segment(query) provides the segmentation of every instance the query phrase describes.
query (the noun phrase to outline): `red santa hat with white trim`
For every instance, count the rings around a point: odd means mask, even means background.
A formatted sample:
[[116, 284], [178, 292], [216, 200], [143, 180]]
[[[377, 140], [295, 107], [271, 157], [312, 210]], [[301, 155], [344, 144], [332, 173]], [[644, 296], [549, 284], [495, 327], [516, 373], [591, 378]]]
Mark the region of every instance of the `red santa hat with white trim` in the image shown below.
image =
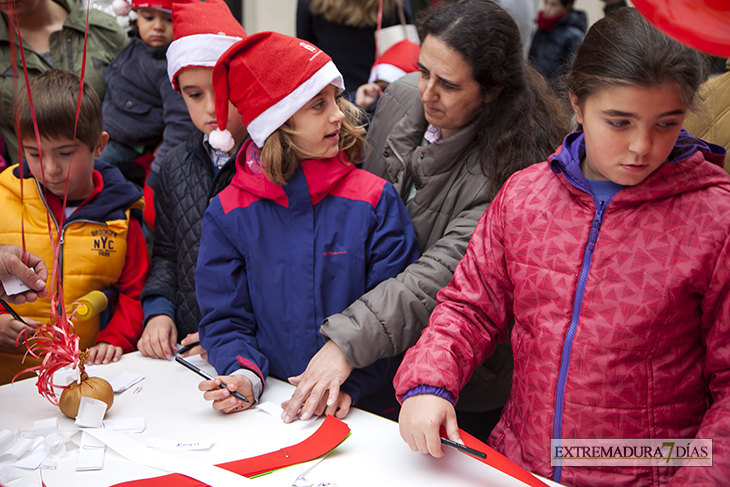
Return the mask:
[[371, 69], [370, 76], [368, 82], [371, 83], [380, 80], [391, 83], [408, 73], [419, 71], [417, 63], [420, 53], [420, 46], [408, 39], [404, 39], [390, 47], [375, 63]]
[[234, 45], [221, 56], [213, 71], [218, 129], [210, 134], [209, 141], [212, 146], [225, 151], [230, 150], [234, 141], [226, 128], [229, 100], [236, 106], [252, 140], [261, 148], [269, 136], [280, 127], [310, 100], [330, 84], [334, 85], [340, 93], [344, 91], [343, 77], [327, 54], [315, 46], [302, 40], [274, 32], [262, 32], [250, 36]]
[[238, 21], [234, 18], [225, 2], [221, 0], [173, 0], [172, 5], [173, 31], [173, 41], [167, 49], [167, 65], [168, 75], [175, 91], [180, 91], [177, 80], [177, 76], [182, 69], [193, 67], [202, 67], [213, 68], [221, 55], [235, 43], [246, 37], [246, 32]]
[[131, 5], [128, 0], [114, 0], [112, 4], [112, 9], [117, 16], [127, 16], [132, 10], [136, 10], [140, 8], [148, 8], [168, 13], [170, 13], [172, 8], [172, 0], [131, 0]]

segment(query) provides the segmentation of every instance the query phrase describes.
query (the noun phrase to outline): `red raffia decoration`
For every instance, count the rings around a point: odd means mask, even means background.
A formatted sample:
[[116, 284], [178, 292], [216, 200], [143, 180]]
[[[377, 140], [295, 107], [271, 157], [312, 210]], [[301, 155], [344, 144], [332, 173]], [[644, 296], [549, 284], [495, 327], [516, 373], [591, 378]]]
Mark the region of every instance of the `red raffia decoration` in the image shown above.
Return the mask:
[[[54, 238], [50, 212], [47, 207], [47, 222], [50, 240], [53, 251], [50, 298], [51, 304], [51, 318], [48, 324], [40, 326], [33, 336], [28, 336], [26, 329], [16, 338], [16, 347], [24, 340], [27, 350], [23, 360], [29, 355], [42, 360], [41, 365], [23, 370], [14, 376], [11, 382], [21, 375], [30, 372], [36, 372], [38, 376], [37, 386], [39, 393], [53, 404], [57, 406], [59, 401], [54, 388], [66, 389], [68, 385], [54, 385], [53, 380], [55, 372], [68, 366], [79, 369], [79, 378], [84, 372], [84, 364], [89, 354], [88, 350], [81, 352], [79, 346], [80, 339], [76, 333], [71, 319], [67, 316], [63, 296], [62, 278], [59, 267], [60, 238]], [[36, 141], [40, 149], [41, 143], [29, 82], [29, 78], [17, 16], [13, 13], [9, 15], [11, 54], [11, 61], [13, 69], [14, 91], [17, 92], [17, 72], [13, 30], [14, 26], [17, 33], [18, 44], [33, 123]], [[87, 10], [78, 100], [73, 139], [75, 141], [84, 85], [86, 62], [88, 27], [90, 1]], [[62, 203], [62, 209], [66, 206], [69, 176], [74, 154], [72, 153], [66, 180], [65, 194]], [[41, 151], [39, 150], [39, 161], [41, 168], [41, 181], [45, 190], [45, 174]], [[21, 224], [22, 246], [27, 263], [23, 218]], [[23, 200], [23, 164], [20, 164], [21, 200]], [[19, 161], [23, 160], [22, 148], [18, 143]], [[15, 124], [16, 134], [20, 132], [17, 118]], [[63, 221], [58, 222], [60, 233]]]

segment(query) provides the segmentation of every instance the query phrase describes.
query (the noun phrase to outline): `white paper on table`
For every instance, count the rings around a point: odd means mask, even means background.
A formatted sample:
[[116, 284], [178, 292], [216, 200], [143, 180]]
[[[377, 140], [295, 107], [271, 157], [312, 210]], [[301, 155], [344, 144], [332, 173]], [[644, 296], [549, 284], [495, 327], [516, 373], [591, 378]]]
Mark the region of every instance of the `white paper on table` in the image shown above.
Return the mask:
[[[255, 407], [267, 413], [276, 418], [281, 418], [283, 413], [283, 409], [278, 405], [271, 402], [264, 402], [256, 405]], [[307, 426], [319, 419], [316, 415], [306, 420], [300, 420], [297, 415], [294, 421], [289, 424], [298, 424], [302, 426]]]
[[87, 449], [96, 448], [104, 449], [105, 447], [104, 443], [98, 440], [87, 432], [85, 429], [82, 433], [81, 439], [79, 444], [79, 448], [83, 448]]
[[150, 448], [161, 449], [168, 449], [189, 451], [190, 450], [206, 450], [211, 448], [213, 442], [205, 440], [201, 441], [179, 440], [171, 440], [155, 438], [149, 438], [146, 442], [146, 446]]
[[0, 455], [4, 454], [15, 442], [15, 436], [10, 430], [4, 429], [0, 432]]
[[233, 485], [243, 485], [253, 481], [245, 477], [212, 465], [180, 458], [148, 448], [118, 432], [101, 429], [86, 430], [87, 432], [127, 459], [140, 464], [170, 472], [176, 472], [193, 478], [207, 484], [211, 487], [227, 487]]
[[133, 433], [140, 433], [144, 431], [146, 426], [145, 419], [142, 417], [129, 418], [112, 420], [106, 420], [102, 422], [103, 428], [108, 430]]
[[34, 440], [31, 449], [16, 462], [13, 466], [17, 468], [32, 470], [36, 470], [48, 456], [49, 454], [43, 445], [43, 438], [39, 437]]
[[33, 439], [29, 438], [22, 437], [17, 439], [13, 445], [4, 453], [18, 459], [30, 449], [33, 444]]
[[99, 470], [103, 468], [103, 464], [105, 448], [79, 448], [77, 463], [75, 469], [78, 471], [84, 471]]
[[109, 382], [112, 388], [115, 393], [119, 393], [124, 391], [145, 378], [143, 375], [137, 373], [127, 372], [123, 372], [120, 376]]
[[59, 433], [52, 433], [44, 438], [43, 445], [47, 451], [52, 457], [59, 458], [64, 456], [67, 450], [65, 445], [66, 439], [64, 436]]
[[0, 470], [0, 483], [5, 484], [9, 483], [11, 481], [21, 477], [23, 474], [12, 466], [6, 466]]
[[78, 426], [97, 428], [101, 427], [103, 418], [107, 409], [107, 404], [103, 401], [83, 396], [80, 401], [78, 413], [75, 422]]
[[56, 417], [46, 419], [34, 421], [34, 428], [36, 436], [47, 436], [58, 431], [58, 418]]

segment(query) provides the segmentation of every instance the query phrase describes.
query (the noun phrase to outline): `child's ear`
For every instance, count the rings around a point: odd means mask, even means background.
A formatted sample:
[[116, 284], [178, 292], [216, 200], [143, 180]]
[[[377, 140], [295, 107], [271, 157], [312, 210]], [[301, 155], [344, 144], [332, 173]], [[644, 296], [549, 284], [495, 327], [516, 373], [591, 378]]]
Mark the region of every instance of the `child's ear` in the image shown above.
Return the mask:
[[579, 104], [578, 99], [572, 92], [568, 93], [571, 105], [571, 106], [575, 114], [577, 123], [581, 124], [581, 126], [583, 122], [582, 117], [582, 111]]
[[94, 157], [100, 157], [105, 147], [109, 140], [109, 135], [107, 131], [102, 131], [96, 144], [94, 148]]

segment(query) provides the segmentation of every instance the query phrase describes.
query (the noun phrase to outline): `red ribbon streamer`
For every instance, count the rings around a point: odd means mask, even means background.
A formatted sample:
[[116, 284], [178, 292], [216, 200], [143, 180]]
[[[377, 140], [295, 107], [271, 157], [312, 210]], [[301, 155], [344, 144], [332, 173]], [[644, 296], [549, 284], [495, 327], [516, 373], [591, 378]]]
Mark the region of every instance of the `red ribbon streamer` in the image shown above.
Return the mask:
[[[307, 439], [295, 445], [262, 455], [217, 465], [219, 467], [234, 473], [247, 477], [260, 475], [289, 466], [309, 461], [319, 457], [331, 451], [344, 441], [350, 434], [350, 428], [343, 422], [331, 415], [328, 415], [321, 426]], [[178, 473], [163, 476], [114, 484], [114, 487], [129, 486], [140, 487], [196, 487], [208, 485], [202, 482]]]

